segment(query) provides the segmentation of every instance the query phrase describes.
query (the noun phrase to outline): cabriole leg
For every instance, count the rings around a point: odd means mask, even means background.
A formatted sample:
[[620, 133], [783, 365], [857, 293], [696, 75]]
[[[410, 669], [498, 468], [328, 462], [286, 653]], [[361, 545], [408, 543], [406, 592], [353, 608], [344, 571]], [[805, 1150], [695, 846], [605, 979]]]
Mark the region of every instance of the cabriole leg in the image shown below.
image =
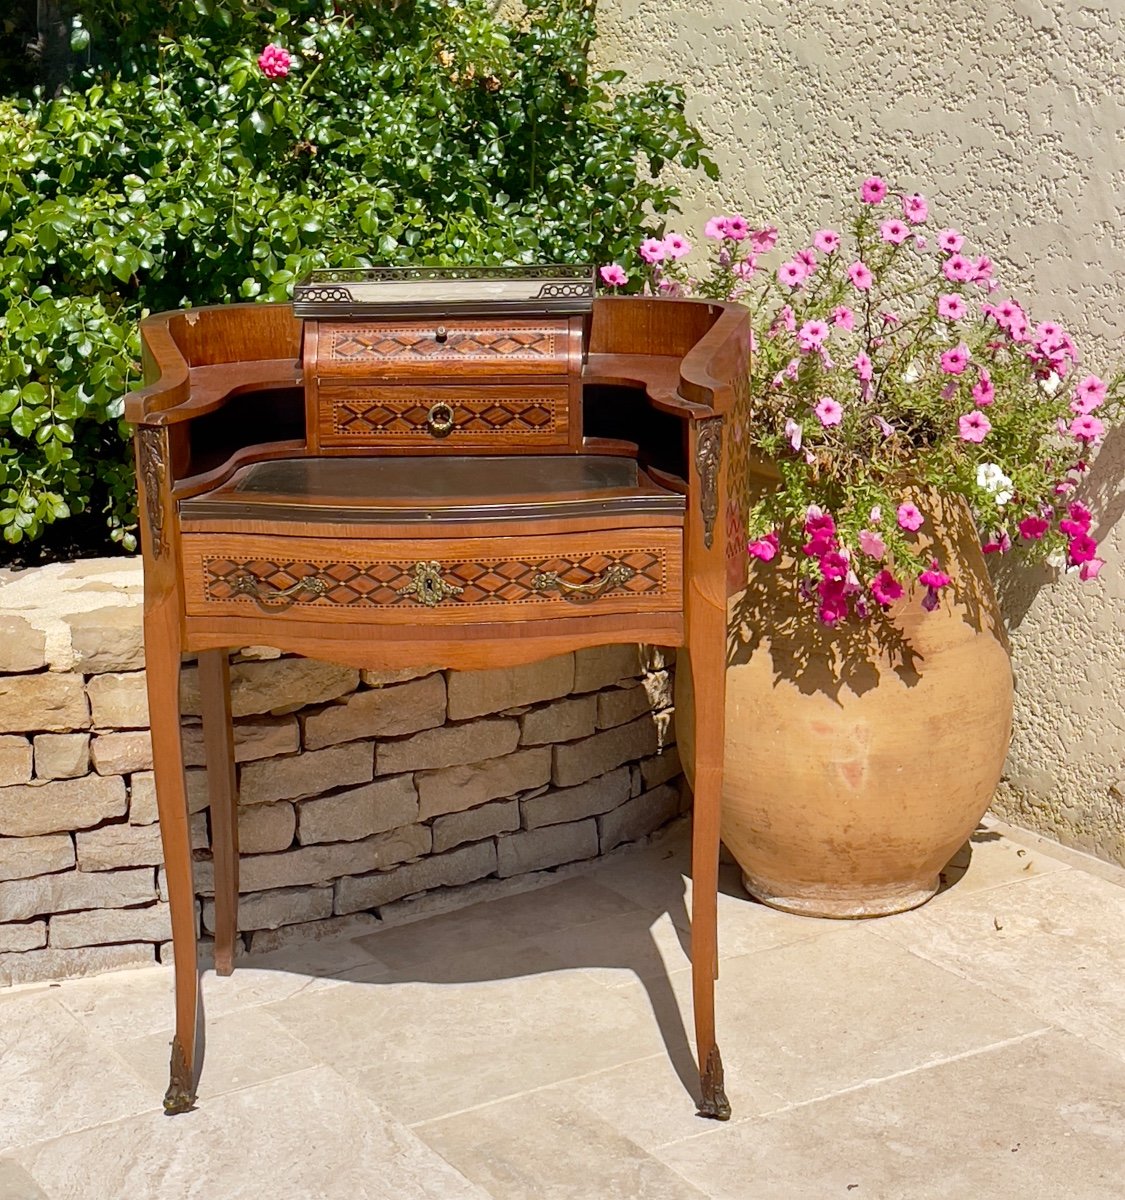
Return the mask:
[[226, 650], [210, 650], [199, 654], [199, 677], [206, 765], [211, 817], [211, 835], [215, 883], [215, 968], [218, 975], [230, 975], [234, 967], [235, 944], [238, 936], [238, 853], [237, 792], [229, 683], [229, 663]]

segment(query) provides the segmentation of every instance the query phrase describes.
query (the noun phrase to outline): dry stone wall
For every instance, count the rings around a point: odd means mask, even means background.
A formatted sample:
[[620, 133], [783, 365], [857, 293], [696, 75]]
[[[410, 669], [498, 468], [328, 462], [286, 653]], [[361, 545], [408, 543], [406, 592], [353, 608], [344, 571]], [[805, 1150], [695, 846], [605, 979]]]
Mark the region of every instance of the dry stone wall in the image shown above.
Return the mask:
[[[456, 672], [425, 669], [375, 673], [246, 647], [232, 661], [232, 701], [240, 791], [240, 923], [246, 950], [267, 952], [296, 941], [374, 928], [427, 893], [493, 877], [503, 879], [597, 856], [651, 832], [683, 811], [684, 793], [672, 726], [673, 661], [670, 652], [627, 645], [584, 650], [515, 669]], [[141, 621], [141, 564], [123, 559], [64, 564], [0, 576], [0, 985], [54, 979], [170, 958], [169, 921], [148, 728]], [[184, 744], [196, 871], [197, 921], [205, 939], [213, 931], [213, 874], [196, 668], [188, 664], [183, 677]]]

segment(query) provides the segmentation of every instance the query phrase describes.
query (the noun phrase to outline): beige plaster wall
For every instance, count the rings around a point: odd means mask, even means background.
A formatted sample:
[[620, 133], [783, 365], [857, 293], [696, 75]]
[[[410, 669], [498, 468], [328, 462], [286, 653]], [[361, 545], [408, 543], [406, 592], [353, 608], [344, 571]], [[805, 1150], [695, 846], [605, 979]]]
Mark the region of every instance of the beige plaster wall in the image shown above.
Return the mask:
[[[1096, 369], [1125, 353], [1125, 0], [629, 0], [601, 0], [599, 58], [638, 77], [682, 79], [688, 90], [690, 115], [704, 129], [723, 171], [722, 183], [688, 182], [681, 228], [697, 230], [714, 205], [741, 206], [752, 222], [775, 223], [792, 238], [840, 216], [839, 200], [867, 173], [879, 172], [902, 189], [926, 193], [939, 220], [961, 228], [998, 263], [1004, 288], [1027, 298], [1038, 318], [1061, 318], [1087, 349], [1087, 365]], [[999, 583], [1010, 624], [1018, 686], [1016, 730], [1004, 783], [994, 805], [998, 813], [1108, 859], [1125, 862], [1125, 443], [1125, 429], [1106, 439], [1087, 488], [1108, 566], [1095, 584], [1008, 568]]]

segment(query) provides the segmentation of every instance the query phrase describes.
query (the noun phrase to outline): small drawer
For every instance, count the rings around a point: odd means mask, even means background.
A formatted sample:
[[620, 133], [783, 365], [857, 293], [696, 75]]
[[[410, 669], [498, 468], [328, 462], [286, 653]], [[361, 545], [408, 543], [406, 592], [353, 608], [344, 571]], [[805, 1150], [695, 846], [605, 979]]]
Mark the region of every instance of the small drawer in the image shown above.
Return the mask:
[[185, 535], [182, 539], [186, 610], [188, 616], [264, 616], [271, 620], [381, 623], [403, 625], [442, 625], [546, 619], [586, 612], [590, 615], [679, 611], [682, 601], [682, 530], [657, 527], [557, 535], [409, 541], [281, 538], [258, 535]]
[[426, 446], [444, 442], [452, 448], [484, 448], [509, 449], [567, 445], [569, 432], [568, 385], [536, 383], [518, 386], [502, 385], [482, 387], [336, 384], [321, 386], [315, 396], [318, 443], [324, 447]]

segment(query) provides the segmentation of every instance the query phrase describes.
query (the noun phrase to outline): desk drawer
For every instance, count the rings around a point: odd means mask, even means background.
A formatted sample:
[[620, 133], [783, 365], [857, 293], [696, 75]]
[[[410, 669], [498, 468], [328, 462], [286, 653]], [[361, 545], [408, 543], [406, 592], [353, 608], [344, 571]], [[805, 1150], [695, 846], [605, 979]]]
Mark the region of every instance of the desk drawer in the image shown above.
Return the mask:
[[678, 528], [657, 527], [544, 536], [417, 540], [337, 540], [233, 534], [227, 535], [187, 534], [182, 538], [186, 610], [189, 616], [259, 616], [263, 619], [431, 625], [548, 619], [586, 612], [593, 614], [678, 611], [682, 602], [682, 531]]
[[440, 442], [454, 448], [494, 448], [498, 450], [568, 445], [569, 430], [568, 385], [532, 382], [524, 385], [441, 386], [322, 384], [315, 399], [318, 442], [323, 447], [348, 447], [431, 446]]

